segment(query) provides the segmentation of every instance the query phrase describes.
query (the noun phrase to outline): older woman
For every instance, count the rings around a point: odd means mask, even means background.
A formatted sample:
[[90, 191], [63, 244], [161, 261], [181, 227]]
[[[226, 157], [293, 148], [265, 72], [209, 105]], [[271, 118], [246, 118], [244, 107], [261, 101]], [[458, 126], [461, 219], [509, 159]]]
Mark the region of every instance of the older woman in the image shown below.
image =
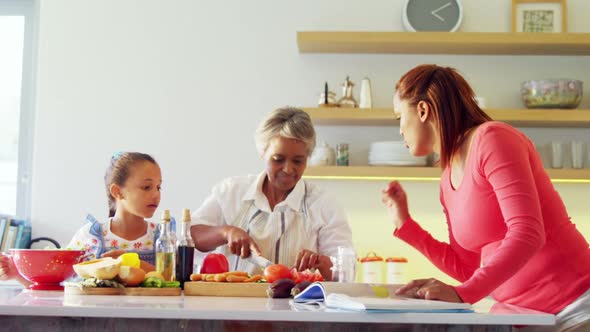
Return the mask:
[[306, 167], [308, 158], [315, 146], [315, 131], [308, 114], [299, 109], [286, 107], [271, 112], [261, 124], [256, 132], [256, 143], [258, 151], [265, 164], [265, 169], [257, 175], [227, 178], [214, 187], [211, 194], [193, 215], [196, 224], [190, 229], [198, 251], [210, 251], [219, 247], [230, 260], [230, 267], [237, 270], [254, 271], [258, 268], [247, 259], [253, 252], [274, 262], [296, 268], [300, 271], [310, 268], [317, 268], [328, 281], [332, 278], [330, 256], [336, 254], [338, 246], [352, 248], [351, 231], [344, 212], [335, 205], [319, 187], [301, 179]]

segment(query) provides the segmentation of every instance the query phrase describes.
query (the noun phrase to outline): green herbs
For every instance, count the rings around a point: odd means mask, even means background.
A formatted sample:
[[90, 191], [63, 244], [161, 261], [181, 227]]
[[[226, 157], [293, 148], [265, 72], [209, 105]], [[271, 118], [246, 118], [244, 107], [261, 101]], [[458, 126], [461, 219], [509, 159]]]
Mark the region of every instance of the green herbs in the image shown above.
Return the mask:
[[178, 281], [164, 281], [163, 279], [156, 277], [148, 277], [139, 285], [140, 287], [153, 288], [176, 288], [180, 287], [180, 282]]
[[102, 280], [94, 278], [88, 278], [81, 282], [82, 287], [104, 288], [124, 288], [124, 286], [118, 282], [114, 280]]

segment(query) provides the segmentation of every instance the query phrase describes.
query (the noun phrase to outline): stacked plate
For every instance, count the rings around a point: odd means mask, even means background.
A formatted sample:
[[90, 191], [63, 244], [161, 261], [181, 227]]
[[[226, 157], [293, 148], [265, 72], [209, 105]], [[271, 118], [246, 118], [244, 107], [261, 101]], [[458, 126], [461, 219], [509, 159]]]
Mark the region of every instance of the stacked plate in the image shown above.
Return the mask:
[[381, 142], [375, 142], [371, 143], [369, 153], [369, 165], [376, 166], [427, 166], [427, 157], [416, 157], [412, 156], [403, 141], [383, 141]]

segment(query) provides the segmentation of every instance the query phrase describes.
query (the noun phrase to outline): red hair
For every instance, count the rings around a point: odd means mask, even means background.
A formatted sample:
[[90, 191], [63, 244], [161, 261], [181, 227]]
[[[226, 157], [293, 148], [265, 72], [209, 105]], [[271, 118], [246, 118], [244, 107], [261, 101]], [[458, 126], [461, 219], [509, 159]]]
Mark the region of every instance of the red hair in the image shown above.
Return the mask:
[[416, 107], [420, 101], [426, 102], [429, 106], [440, 134], [440, 164], [443, 169], [450, 165], [451, 158], [460, 146], [468, 130], [492, 119], [476, 104], [474, 92], [467, 82], [455, 69], [448, 67], [441, 67], [431, 64], [417, 66], [402, 76], [396, 84], [395, 88], [400, 100], [406, 100], [411, 107]]

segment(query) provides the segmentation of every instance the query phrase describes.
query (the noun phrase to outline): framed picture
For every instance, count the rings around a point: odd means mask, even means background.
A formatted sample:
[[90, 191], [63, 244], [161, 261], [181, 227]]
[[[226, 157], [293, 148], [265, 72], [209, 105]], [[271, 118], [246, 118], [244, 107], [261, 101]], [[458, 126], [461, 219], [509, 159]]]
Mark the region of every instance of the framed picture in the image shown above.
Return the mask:
[[567, 7], [566, 0], [512, 0], [512, 32], [543, 32], [554, 33], [567, 32]]

